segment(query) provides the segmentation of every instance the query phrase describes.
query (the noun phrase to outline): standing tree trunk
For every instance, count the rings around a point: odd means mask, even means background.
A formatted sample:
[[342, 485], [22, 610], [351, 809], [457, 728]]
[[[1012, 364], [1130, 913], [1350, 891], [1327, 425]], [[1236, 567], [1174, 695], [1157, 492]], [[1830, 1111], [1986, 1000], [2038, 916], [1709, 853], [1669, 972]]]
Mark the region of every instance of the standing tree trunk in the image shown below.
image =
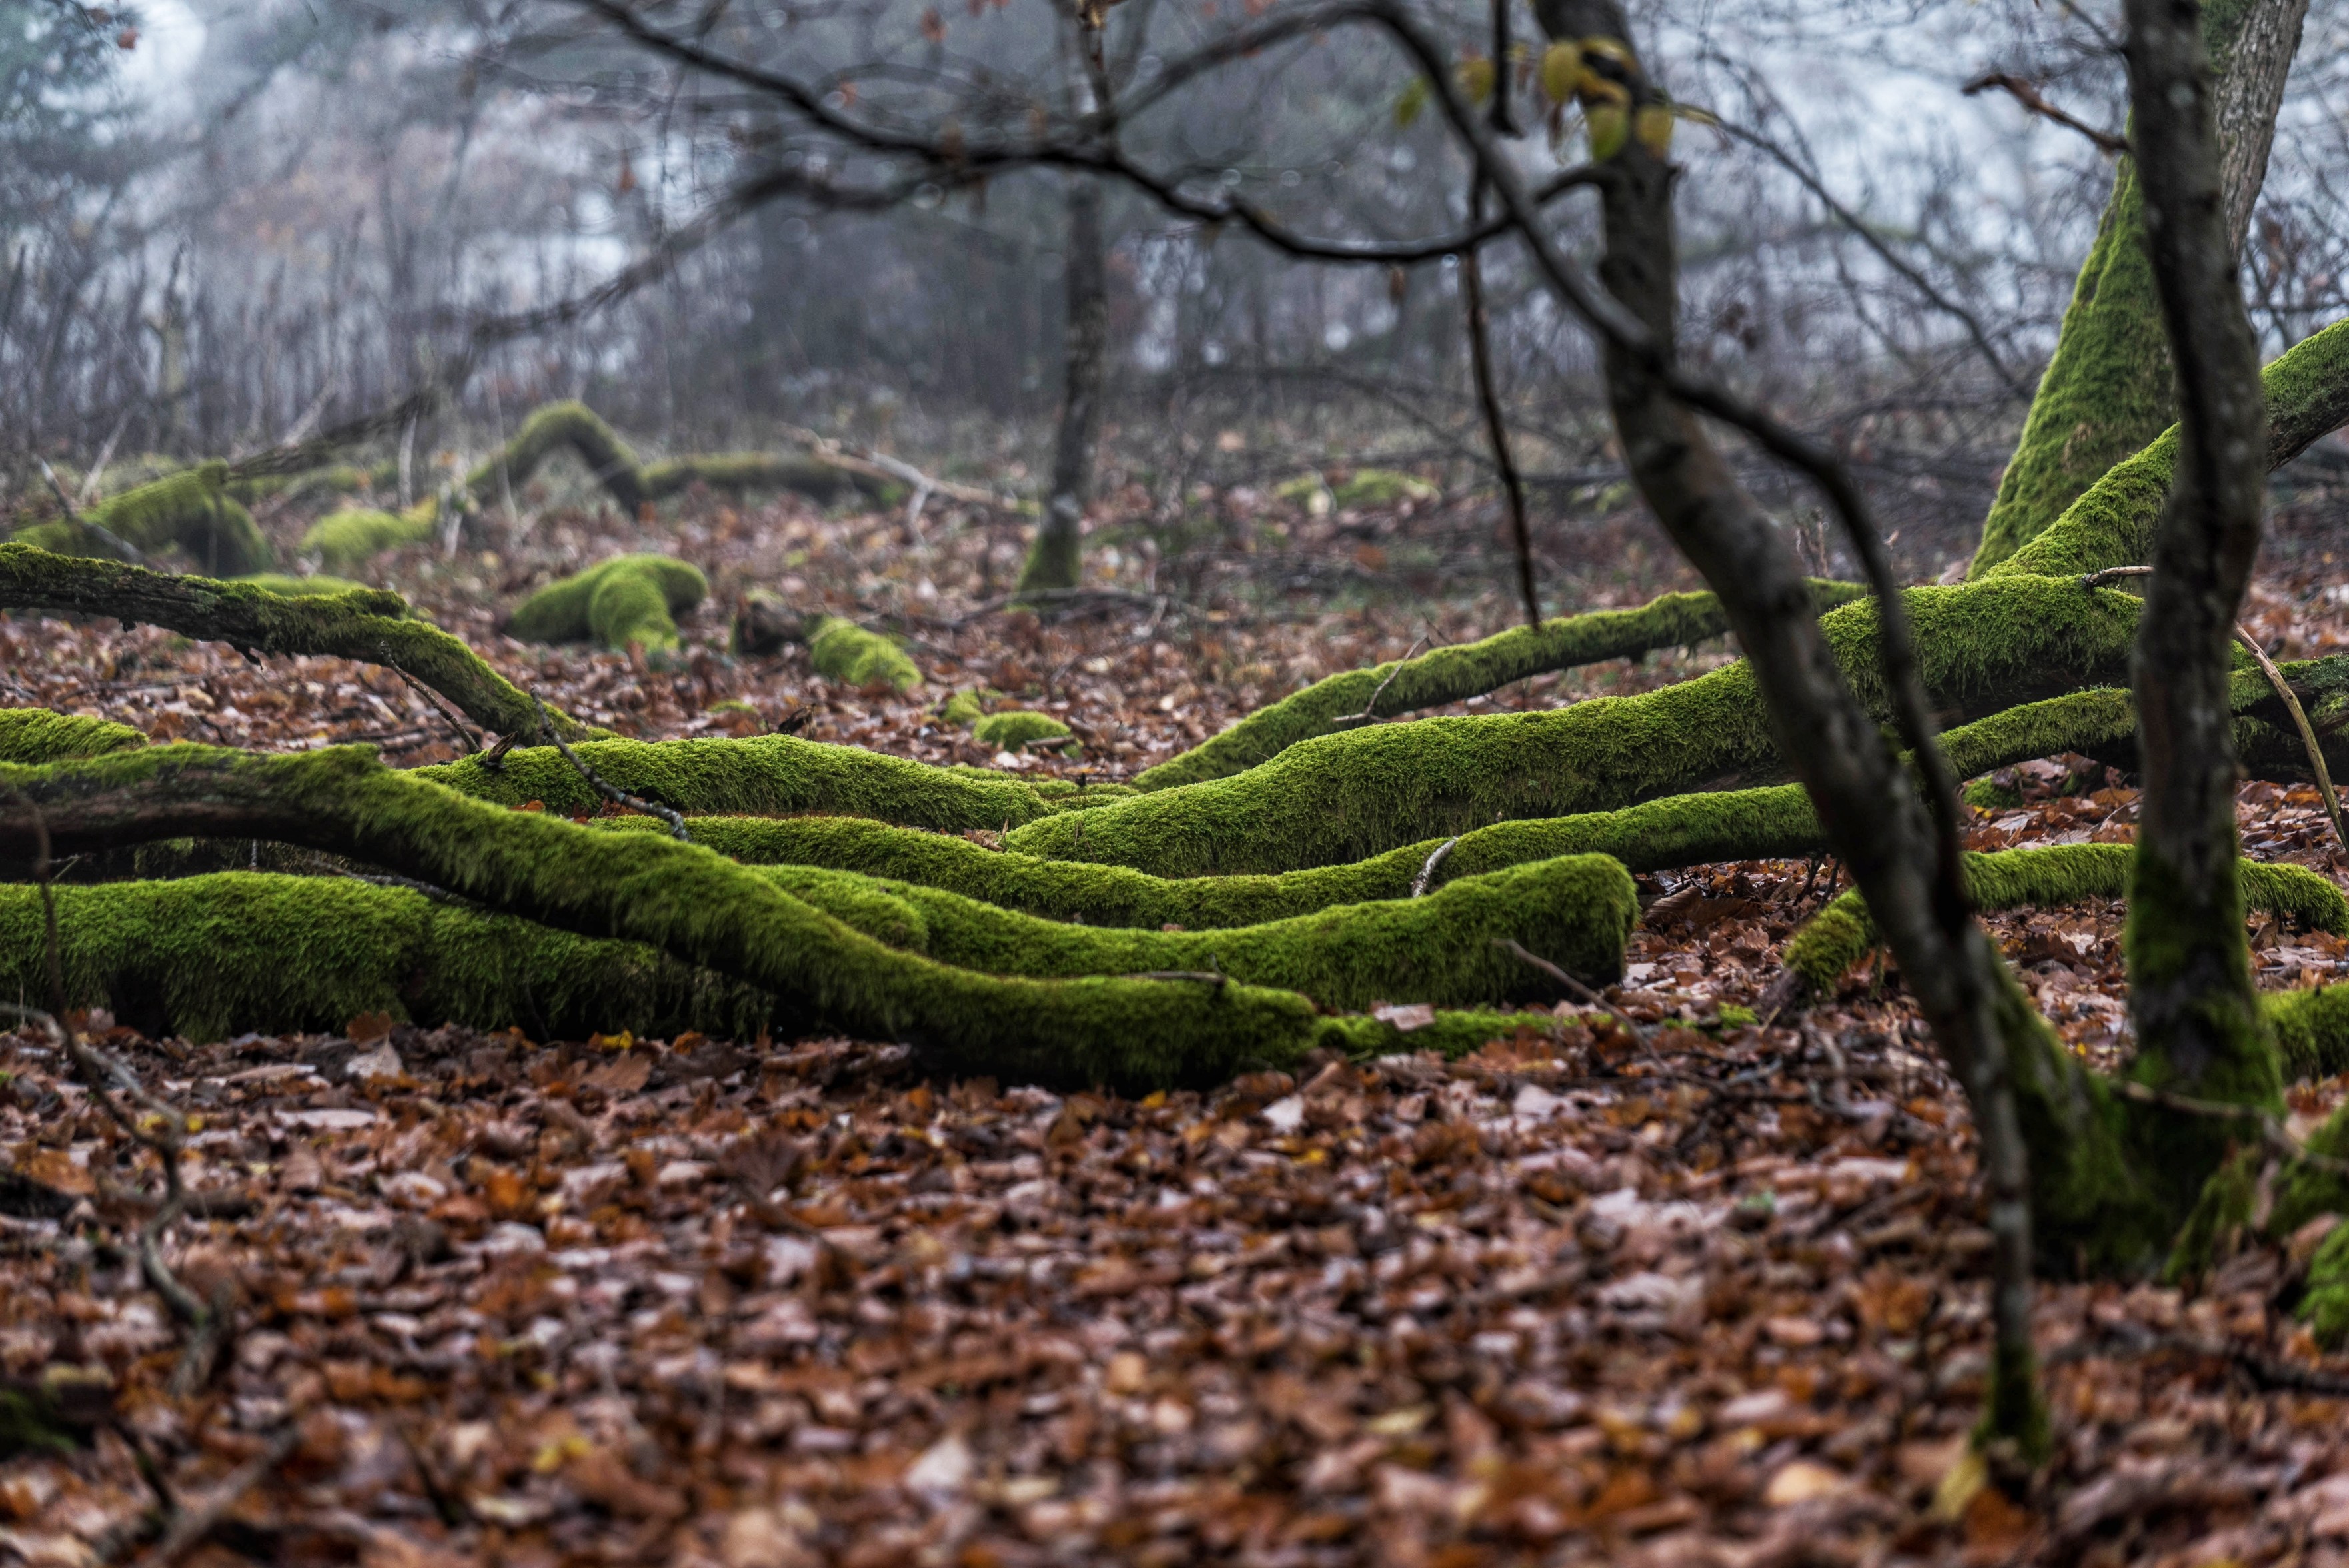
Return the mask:
[[1081, 531], [1085, 510], [1091, 500], [1101, 423], [1107, 339], [1106, 266], [1102, 230], [1100, 188], [1092, 180], [1077, 176], [1068, 185], [1064, 279], [1066, 306], [1064, 387], [1050, 492], [1034, 543], [1018, 585], [1021, 593], [1075, 588], [1081, 579]]
[[[2223, 155], [2196, 0], [2128, 0], [2127, 54], [2145, 204], [2145, 247], [2178, 373], [2179, 447], [2172, 487], [2155, 537], [2152, 575], [2137, 641], [2135, 678], [2144, 791], [2129, 898], [2127, 952], [2138, 1048], [2132, 1076], [2158, 1089], [2280, 1109], [2279, 1064], [2262, 1026], [2251, 974], [2238, 872], [2237, 762], [2229, 695], [2231, 636], [2260, 541], [2265, 416], [2256, 341], [2241, 299]], [[2184, 1185], [2171, 1201], [2189, 1204], [2241, 1128], [2205, 1116], [2148, 1118], [2141, 1132], [2163, 1156], [2148, 1167]]]
[[[2177, 417], [2177, 397], [2152, 271], [2144, 244], [2144, 198], [2139, 171], [2133, 159], [2123, 157], [2091, 252], [2083, 265], [2051, 359], [1985, 524], [1971, 574], [1996, 565], [2049, 525], [2097, 478], [2161, 434]], [[2225, 231], [2230, 256], [2240, 250], [2264, 175], [2284, 82], [2300, 38], [2308, 0], [2228, 0], [2205, 13], [2205, 37], [2211, 71], [2218, 76], [2212, 104], [2223, 179]]]

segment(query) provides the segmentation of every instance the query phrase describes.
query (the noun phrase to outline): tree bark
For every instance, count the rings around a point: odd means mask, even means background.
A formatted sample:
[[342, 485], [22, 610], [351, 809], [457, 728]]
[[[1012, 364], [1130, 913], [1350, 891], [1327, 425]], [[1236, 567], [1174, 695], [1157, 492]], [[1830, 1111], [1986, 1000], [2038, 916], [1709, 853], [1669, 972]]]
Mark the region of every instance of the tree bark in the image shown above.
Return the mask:
[[1043, 517], [1018, 586], [1021, 592], [1075, 588], [1081, 581], [1081, 534], [1085, 510], [1092, 499], [1102, 418], [1107, 339], [1106, 263], [1101, 221], [1101, 191], [1096, 181], [1072, 176], [1067, 190], [1067, 226], [1063, 275], [1066, 306], [1063, 399], [1056, 438], [1051, 483]]
[[[2127, 944], [2138, 1051], [2132, 1075], [2153, 1087], [2200, 1099], [2279, 1103], [2276, 1058], [2259, 1020], [2237, 874], [2236, 755], [2230, 689], [2231, 637], [2259, 543], [2264, 482], [2265, 418], [2255, 338], [2242, 303], [2199, 0], [2128, 0], [2127, 55], [2145, 206], [2146, 242], [2175, 366], [2180, 403], [2176, 474], [2154, 541], [2152, 576], [2134, 655], [2143, 791]], [[2240, 1129], [2180, 1115], [2147, 1128], [2168, 1146], [2161, 1169], [2198, 1191]]]
[[[2142, 173], [2132, 158], [2120, 160], [2104, 216], [2018, 444], [1985, 525], [1972, 572], [1986, 572], [2049, 526], [2088, 486], [2127, 455], [2153, 440], [2174, 419], [2177, 398], [2152, 274], [2144, 246]], [[2229, 0], [2205, 13], [2208, 55], [2220, 79], [2217, 106], [2229, 253], [2239, 251], [2263, 180], [2283, 85], [2299, 39], [2308, 0]]]

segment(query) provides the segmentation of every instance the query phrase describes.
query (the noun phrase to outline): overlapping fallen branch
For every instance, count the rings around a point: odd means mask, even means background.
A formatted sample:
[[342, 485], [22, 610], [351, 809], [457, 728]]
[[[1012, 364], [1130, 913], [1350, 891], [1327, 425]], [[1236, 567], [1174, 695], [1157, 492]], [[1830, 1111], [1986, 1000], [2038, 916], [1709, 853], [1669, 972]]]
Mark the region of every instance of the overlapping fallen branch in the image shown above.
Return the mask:
[[[1155, 1084], [1219, 1078], [1255, 1062], [1284, 1063], [1321, 1044], [1357, 1053], [1396, 1047], [1406, 1038], [1390, 1024], [1357, 1016], [1324, 1016], [1301, 995], [1237, 984], [1213, 986], [1122, 978], [1041, 980], [988, 975], [891, 947], [709, 849], [653, 835], [594, 832], [545, 813], [506, 810], [384, 767], [363, 748], [333, 748], [298, 756], [265, 757], [175, 744], [41, 769], [0, 768], [0, 779], [38, 804], [60, 853], [191, 835], [264, 838], [356, 858], [449, 889], [491, 911], [585, 936], [641, 943], [680, 964], [766, 992], [797, 1026], [913, 1040], [936, 1052], [944, 1070], [1059, 1081]], [[1517, 1026], [1506, 1015], [1447, 1014], [1407, 1037], [1411, 1047], [1458, 1048]], [[30, 856], [30, 830], [13, 820], [0, 825], [0, 854]]]
[[[408, 614], [407, 603], [396, 593], [368, 589], [336, 595], [293, 598], [242, 583], [164, 574], [120, 563], [61, 556], [21, 544], [0, 544], [0, 609], [45, 611], [107, 616], [130, 624], [154, 624], [191, 636], [223, 642], [245, 653], [336, 656], [382, 665], [400, 671], [444, 696], [472, 721], [499, 735], [534, 734], [539, 720], [529, 698], [459, 639]], [[574, 738], [593, 732], [559, 712], [554, 718]]]

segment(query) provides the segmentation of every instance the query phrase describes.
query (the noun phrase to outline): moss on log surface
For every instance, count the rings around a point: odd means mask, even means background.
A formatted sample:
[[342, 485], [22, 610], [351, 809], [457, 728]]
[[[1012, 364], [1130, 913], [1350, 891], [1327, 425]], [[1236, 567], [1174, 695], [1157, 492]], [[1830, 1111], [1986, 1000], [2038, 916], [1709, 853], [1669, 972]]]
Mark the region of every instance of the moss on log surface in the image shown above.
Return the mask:
[[[0, 766], [0, 780], [31, 797], [47, 815], [58, 853], [197, 834], [268, 838], [367, 861], [438, 884], [486, 908], [583, 936], [643, 943], [678, 962], [769, 993], [781, 1014], [874, 1038], [909, 1038], [937, 1053], [944, 1070], [1129, 1086], [1216, 1080], [1252, 1064], [1286, 1064], [1319, 1043], [1353, 1052], [1461, 1043], [1500, 1016], [1454, 1019], [1408, 1036], [1369, 1017], [1325, 1017], [1301, 995], [1237, 984], [1132, 977], [1034, 979], [982, 975], [890, 947], [707, 848], [652, 835], [596, 833], [545, 813], [506, 810], [385, 767], [366, 748], [336, 748], [299, 756], [259, 757], [212, 748], [172, 744], [39, 769]], [[0, 819], [0, 854], [30, 856], [30, 827]]]
[[129, 727], [91, 717], [62, 714], [41, 708], [0, 708], [0, 762], [35, 766], [63, 760], [93, 757], [147, 745], [147, 736]]
[[[1042, 856], [1116, 863], [1172, 876], [1266, 872], [1354, 861], [1436, 835], [1462, 832], [1504, 819], [1604, 810], [1714, 784], [1770, 779], [1783, 774], [1751, 673], [1742, 662], [1640, 696], [1594, 698], [1555, 712], [1423, 719], [1326, 736], [1299, 743], [1242, 775], [1154, 791], [1071, 819], [1033, 823], [1007, 836], [1006, 846]], [[2065, 688], [2126, 680], [2138, 602], [2125, 593], [2082, 590], [2075, 580], [2006, 578], [1961, 586], [1912, 589], [1907, 593], [1928, 689], [1941, 707], [1961, 715], [1998, 710]], [[1822, 617], [1829, 645], [1864, 701], [1883, 713], [1873, 605], [1863, 600]]]
[[698, 567], [668, 556], [638, 552], [609, 559], [537, 590], [514, 609], [507, 629], [518, 639], [552, 644], [591, 640], [617, 651], [637, 645], [651, 652], [675, 649], [680, 638], [673, 617], [697, 605], [708, 592], [708, 581]]
[[[144, 484], [86, 510], [81, 519], [148, 555], [176, 549], [211, 576], [233, 577], [265, 571], [274, 563], [270, 547], [246, 510], [227, 493], [227, 464], [213, 460]], [[16, 535], [18, 542], [67, 555], [109, 559], [115, 554], [91, 529], [60, 520], [26, 528]]]
[[[642, 943], [595, 938], [354, 879], [229, 872], [183, 879], [58, 889], [62, 958], [73, 1004], [103, 1006], [150, 1031], [209, 1040], [239, 1029], [336, 1029], [357, 1014], [382, 1009], [419, 1023], [456, 1022], [574, 1037], [595, 1031], [669, 1035], [688, 1028], [746, 1037], [771, 1027], [813, 1029], [824, 1020], [795, 1012], [761, 989], [676, 960]], [[1299, 992], [1328, 1006], [1360, 1010], [1375, 1002], [1488, 1003], [1555, 995], [1547, 978], [1493, 945], [1506, 936], [1595, 984], [1616, 979], [1638, 905], [1629, 876], [1604, 857], [1585, 857], [1458, 884], [1434, 898], [1324, 912], [1316, 917], [1208, 934], [1100, 930], [1015, 914], [933, 889], [899, 888], [846, 872], [777, 867], [757, 873], [799, 900], [891, 948], [992, 975], [1065, 977], [1219, 969], [1236, 982]], [[0, 887], [0, 991], [36, 995], [46, 986], [43, 908], [35, 887]]]
[[[2116, 899], [2124, 896], [2136, 851], [2132, 845], [2088, 843], [1967, 853], [1964, 863], [1976, 906], [1992, 910], [2027, 906], [2054, 906], [2095, 898]], [[1829, 993], [1844, 973], [1870, 952], [1878, 940], [1864, 902], [1856, 890], [1842, 893], [1805, 924], [1787, 944], [1784, 962], [1814, 995]], [[2339, 935], [2349, 935], [2349, 900], [2328, 879], [2297, 865], [2242, 862], [2239, 868], [2244, 900], [2250, 907]]]
[[[1150, 790], [1233, 776], [1301, 741], [1365, 721], [1459, 702], [1528, 676], [1708, 640], [1726, 633], [1726, 621], [1716, 598], [1710, 593], [1669, 593], [1636, 609], [1597, 611], [1547, 621], [1537, 628], [1518, 627], [1476, 642], [1329, 676], [1242, 718], [1208, 741], [1135, 776], [1136, 788]], [[1862, 586], [1816, 579], [1813, 584], [1815, 604], [1822, 611], [1865, 595]]]
[[517, 488], [526, 483], [549, 456], [568, 448], [620, 507], [633, 515], [647, 503], [681, 490], [697, 481], [725, 490], [778, 489], [798, 491], [827, 504], [855, 490], [883, 497], [888, 490], [884, 483], [812, 457], [737, 453], [689, 456], [641, 464], [635, 451], [582, 402], [565, 401], [543, 406], [532, 412], [502, 450], [476, 467], [466, 478], [466, 490], [483, 500], [498, 493], [502, 482]]
[[[108, 616], [217, 641], [254, 653], [336, 656], [390, 666], [433, 688], [473, 721], [500, 735], [536, 735], [541, 722], [531, 700], [459, 639], [409, 614], [407, 603], [396, 593], [368, 589], [320, 597], [295, 597], [233, 582], [160, 573], [117, 562], [62, 557], [18, 544], [0, 544], [0, 608], [51, 611]], [[558, 711], [551, 710], [569, 739], [591, 731]]]
[[[578, 747], [577, 751], [607, 782], [688, 813], [775, 816], [813, 812], [836, 813], [954, 832], [1027, 822], [1059, 809], [1042, 789], [1007, 773], [953, 771], [848, 746], [771, 736], [740, 739], [701, 738], [650, 743], [612, 738]], [[516, 807], [534, 799], [559, 815], [595, 813], [602, 799], [553, 748], [517, 748], [494, 765], [479, 756], [416, 769], [418, 776], [495, 803]]]
[[[2084, 574], [2109, 567], [2144, 563], [2148, 555], [2152, 534], [2170, 487], [2178, 438], [2171, 427], [2139, 450], [2101, 469], [2094, 482], [2053, 521], [1992, 562], [1978, 558], [1976, 571], [1985, 576]], [[2349, 420], [2349, 323], [2344, 321], [2304, 339], [2266, 367], [2262, 376], [2268, 419], [2268, 467], [2277, 469]], [[1991, 551], [1991, 531], [1986, 526], [1983, 551]]]

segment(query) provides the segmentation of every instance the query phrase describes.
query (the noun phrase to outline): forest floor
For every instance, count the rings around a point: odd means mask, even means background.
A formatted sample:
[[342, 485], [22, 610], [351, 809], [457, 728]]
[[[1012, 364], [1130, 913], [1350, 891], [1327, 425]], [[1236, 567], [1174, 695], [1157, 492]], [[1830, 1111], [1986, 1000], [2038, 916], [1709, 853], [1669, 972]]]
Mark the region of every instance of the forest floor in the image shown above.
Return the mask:
[[[1642, 880], [1652, 903], [1617, 1002], [1639, 1029], [1562, 1007], [1464, 1060], [1332, 1061], [1147, 1099], [918, 1078], [901, 1047], [849, 1041], [548, 1040], [356, 1019], [337, 1036], [158, 1041], [88, 1020], [152, 1091], [195, 1118], [187, 1179], [207, 1202], [165, 1248], [180, 1278], [233, 1305], [234, 1336], [204, 1392], [170, 1397], [182, 1338], [133, 1252], [152, 1164], [109, 1125], [37, 1030], [0, 1037], [0, 1373], [102, 1367], [106, 1418], [88, 1449], [0, 1465], [0, 1563], [677, 1563], [776, 1568], [821, 1563], [1689, 1564], [2349, 1563], [2348, 1366], [2326, 1369], [2286, 1309], [2313, 1238], [2236, 1256], [2199, 1290], [2053, 1285], [2039, 1299], [2058, 1457], [2020, 1498], [1961, 1462], [1983, 1387], [1988, 1239], [1966, 1119], [1896, 979], [1863, 966], [1829, 1004], [1779, 1027], [1722, 1027], [1721, 1005], [1752, 1002], [1829, 881], [1802, 862], [1760, 862]], [[693, 501], [657, 525], [572, 511], [449, 560], [414, 551], [378, 573], [528, 687], [592, 721], [650, 738], [774, 727], [911, 756], [1123, 778], [1311, 677], [1508, 624], [1503, 591], [1437, 602], [1409, 567], [1491, 527], [1489, 511], [1312, 518], [1240, 497], [1235, 545], [1181, 579], [1134, 535], [1103, 534], [1093, 552], [1112, 595], [1056, 624], [982, 610], [1017, 572], [1018, 531], [938, 520], [914, 550], [899, 520]], [[97, 713], [166, 736], [279, 749], [367, 739], [401, 763], [453, 755], [450, 729], [389, 674], [318, 658], [252, 663], [160, 632], [0, 617], [0, 701]], [[716, 579], [678, 668], [502, 640], [494, 615], [531, 583], [624, 547], [676, 548]], [[910, 701], [827, 687], [799, 655], [724, 658], [727, 597], [750, 582], [857, 611], [910, 636], [933, 687]], [[1996, 931], [2067, 1039], [2106, 1062], [2128, 1049], [2116, 904], [2000, 915]], [[1976, 818], [1976, 847], [2129, 838], [2135, 792], [2080, 758], [2018, 769], [2024, 806]], [[2251, 624], [2287, 657], [2349, 645], [2322, 518], [2286, 514], [2261, 579]], [[1086, 742], [1078, 757], [995, 758], [929, 711], [958, 686], [1061, 712]], [[1589, 538], [1585, 575], [1551, 585], [1553, 609], [1634, 603], [1684, 582], [1630, 524]], [[2345, 873], [2313, 792], [2250, 785], [2240, 798], [2248, 853]], [[1675, 678], [1725, 657], [1718, 646], [1522, 684], [1479, 708], [1551, 705]], [[2317, 984], [2344, 966], [2341, 941], [2267, 925], [2254, 933], [2263, 985]], [[2340, 1080], [2296, 1088], [2296, 1115], [2320, 1117], [2349, 1094]]]

